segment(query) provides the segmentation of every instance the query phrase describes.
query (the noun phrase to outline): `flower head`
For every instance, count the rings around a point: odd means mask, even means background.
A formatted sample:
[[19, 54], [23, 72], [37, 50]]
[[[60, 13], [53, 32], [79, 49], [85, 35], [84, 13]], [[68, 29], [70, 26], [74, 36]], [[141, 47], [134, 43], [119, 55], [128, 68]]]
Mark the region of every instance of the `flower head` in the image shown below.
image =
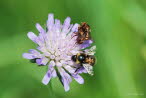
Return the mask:
[[[77, 32], [78, 30], [78, 24], [70, 24], [71, 19], [68, 16], [65, 20], [63, 26], [60, 21], [61, 20], [55, 19], [53, 14], [49, 14], [48, 17], [46, 28], [46, 30], [44, 30], [37, 22], [36, 27], [39, 32], [39, 34], [38, 36], [32, 32], [28, 32], [28, 38], [38, 45], [37, 49], [31, 49], [30, 48], [29, 53], [25, 53], [24, 52], [23, 57], [27, 59], [33, 60], [39, 65], [48, 67], [48, 70], [42, 81], [42, 83], [46, 85], [49, 83], [50, 79], [55, 77], [58, 76], [60, 80], [64, 87], [65, 91], [67, 91], [70, 89], [69, 85], [72, 80], [71, 76], [72, 77], [80, 84], [82, 84], [84, 83], [84, 79], [78, 74], [82, 73], [86, 73], [86, 70], [83, 68], [79, 68], [79, 70], [77, 70], [78, 66], [78, 65], [74, 63], [71, 59], [72, 55], [74, 55], [82, 51], [80, 50], [83, 49], [87, 47], [89, 47], [92, 42], [93, 41], [89, 40], [82, 44], [76, 44], [76, 36], [74, 36], [74, 32]], [[77, 71], [75, 74], [76, 69]]]

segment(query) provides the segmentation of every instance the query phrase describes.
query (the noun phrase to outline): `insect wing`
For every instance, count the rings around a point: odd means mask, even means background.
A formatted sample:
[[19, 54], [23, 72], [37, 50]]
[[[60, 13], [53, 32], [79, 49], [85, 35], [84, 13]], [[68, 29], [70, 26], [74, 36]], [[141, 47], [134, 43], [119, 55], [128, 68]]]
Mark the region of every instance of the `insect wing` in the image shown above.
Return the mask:
[[90, 49], [86, 49], [84, 52], [89, 55], [94, 55], [95, 54], [96, 46], [92, 46]]
[[83, 66], [88, 73], [88, 74], [93, 75], [93, 66], [92, 66], [89, 64], [83, 64]]

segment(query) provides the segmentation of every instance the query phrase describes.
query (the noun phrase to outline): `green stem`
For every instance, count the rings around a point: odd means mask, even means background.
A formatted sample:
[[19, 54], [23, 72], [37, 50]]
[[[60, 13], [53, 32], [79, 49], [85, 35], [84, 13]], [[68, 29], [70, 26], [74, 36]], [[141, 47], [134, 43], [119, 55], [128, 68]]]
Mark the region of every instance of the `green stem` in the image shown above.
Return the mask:
[[49, 93], [49, 97], [52, 98], [56, 98], [55, 94], [52, 87], [52, 83], [51, 82], [53, 81], [50, 81], [48, 87], [49, 91], [48, 89]]

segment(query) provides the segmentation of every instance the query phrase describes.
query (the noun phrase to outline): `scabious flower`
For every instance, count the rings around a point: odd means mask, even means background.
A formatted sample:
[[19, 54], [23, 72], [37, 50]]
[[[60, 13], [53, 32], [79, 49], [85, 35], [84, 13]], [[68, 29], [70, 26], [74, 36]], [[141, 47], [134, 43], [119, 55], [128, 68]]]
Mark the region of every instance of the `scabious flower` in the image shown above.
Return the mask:
[[[77, 23], [73, 25], [74, 24], [70, 24], [71, 19], [68, 17], [65, 19], [64, 24], [61, 24], [59, 19], [54, 19], [54, 15], [53, 14], [49, 14], [46, 26], [46, 30], [41, 27], [37, 22], [36, 27], [39, 32], [39, 34], [38, 36], [32, 32], [28, 32], [27, 36], [30, 39], [35, 43], [38, 45], [37, 49], [31, 49], [30, 48], [29, 53], [24, 53], [23, 56], [24, 58], [32, 60], [36, 60], [34, 61], [40, 66], [47, 66], [48, 68], [48, 70], [44, 77], [42, 81], [42, 83], [46, 85], [49, 83], [50, 79], [58, 76], [60, 80], [64, 87], [65, 91], [67, 91], [70, 89], [69, 85], [72, 80], [72, 76], [79, 84], [83, 84], [84, 83], [84, 79], [78, 74], [82, 73], [86, 73], [86, 71], [83, 67], [79, 69], [77, 70], [78, 67], [71, 59], [72, 55], [74, 55], [77, 53], [78, 53], [83, 49], [87, 47], [89, 47], [92, 42], [93, 41], [89, 40], [82, 44], [76, 44], [76, 36], [74, 36], [74, 32], [76, 32], [78, 31], [78, 27], [79, 25]], [[76, 69], [77, 71], [76, 73], [75, 74]]]

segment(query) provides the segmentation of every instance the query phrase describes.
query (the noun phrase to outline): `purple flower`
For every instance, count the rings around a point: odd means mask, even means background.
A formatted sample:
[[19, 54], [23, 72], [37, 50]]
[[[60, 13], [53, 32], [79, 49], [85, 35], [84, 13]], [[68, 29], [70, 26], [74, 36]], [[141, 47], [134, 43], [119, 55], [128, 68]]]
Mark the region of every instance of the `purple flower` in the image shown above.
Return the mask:
[[32, 32], [28, 32], [27, 36], [30, 39], [35, 43], [38, 45], [37, 49], [31, 49], [30, 48], [29, 53], [24, 53], [23, 56], [24, 58], [32, 60], [35, 60], [38, 65], [48, 66], [48, 70], [44, 77], [42, 81], [42, 83], [46, 85], [49, 83], [50, 79], [55, 77], [58, 76], [60, 80], [64, 87], [65, 91], [67, 91], [70, 89], [69, 84], [70, 84], [72, 80], [72, 76], [79, 84], [83, 84], [84, 83], [84, 79], [78, 74], [82, 73], [86, 73], [85, 69], [84, 68], [80, 68], [76, 74], [75, 72], [77, 68], [75, 63], [71, 60], [71, 56], [76, 54], [80, 52], [80, 50], [89, 46], [93, 42], [89, 41], [88, 41], [82, 45], [80, 45], [76, 44], [76, 36], [72, 38], [72, 36], [75, 34], [72, 32], [77, 32], [78, 30], [78, 24], [70, 24], [71, 20], [68, 16], [65, 20], [63, 26], [60, 22], [60, 20], [56, 19], [54, 19], [54, 15], [49, 13], [46, 28], [47, 26], [47, 30], [44, 30], [37, 22], [36, 27], [39, 32], [39, 34], [38, 36]]

